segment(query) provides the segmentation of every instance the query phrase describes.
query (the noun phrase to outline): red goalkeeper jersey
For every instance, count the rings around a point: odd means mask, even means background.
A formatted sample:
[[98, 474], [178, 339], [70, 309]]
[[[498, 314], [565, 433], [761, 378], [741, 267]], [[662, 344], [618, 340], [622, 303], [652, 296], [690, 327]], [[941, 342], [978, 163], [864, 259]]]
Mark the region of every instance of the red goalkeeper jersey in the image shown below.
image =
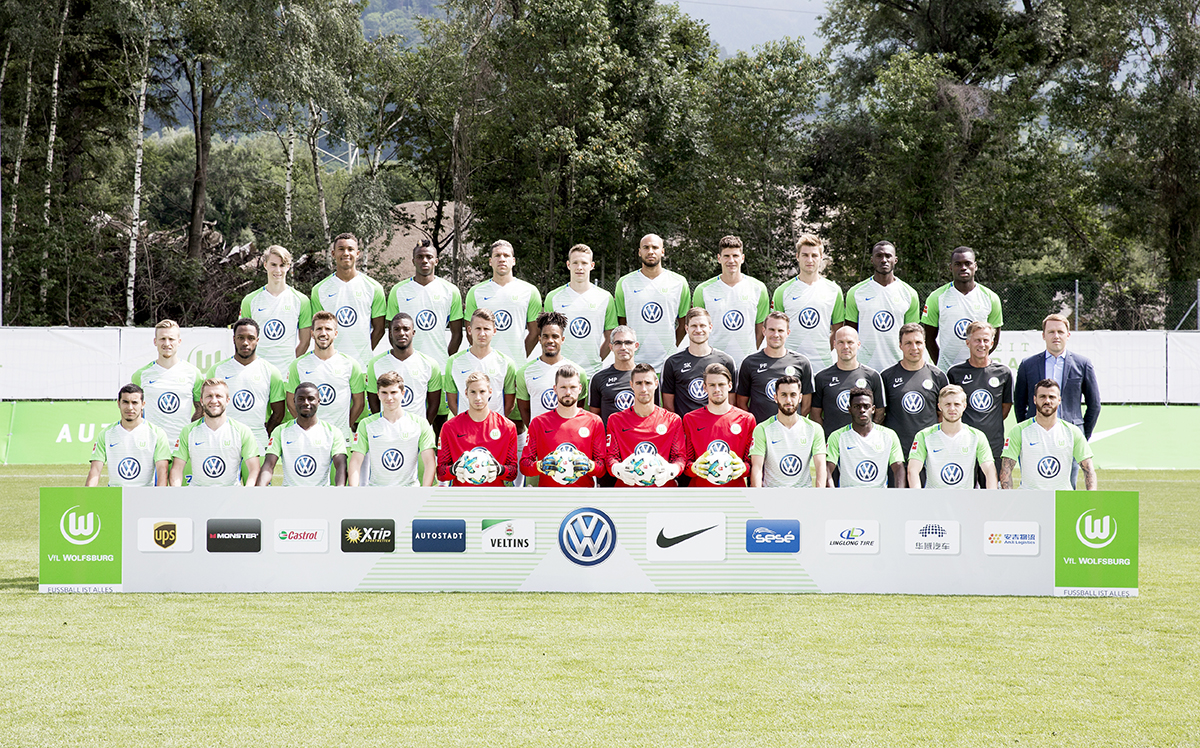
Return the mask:
[[[697, 458], [707, 451], [728, 451], [734, 453], [746, 463], [748, 473], [750, 462], [749, 451], [751, 447], [753, 431], [757, 422], [750, 413], [735, 407], [722, 415], [714, 415], [705, 407], [686, 414], [683, 418], [683, 426], [685, 434], [687, 474], [693, 477], [690, 487], [708, 487], [717, 485], [695, 476], [693, 465]], [[724, 485], [732, 487], [743, 487], [747, 485], [745, 475]]]
[[[604, 424], [600, 417], [582, 408], [573, 418], [564, 418], [554, 409], [533, 418], [527, 432], [527, 441], [520, 460], [521, 473], [527, 476], [540, 476], [537, 466], [541, 459], [561, 445], [569, 442], [586, 455], [594, 464], [593, 468], [571, 486], [576, 487], [586, 487], [595, 485], [595, 476], [604, 475], [606, 442]], [[539, 481], [539, 486], [557, 486], [556, 482], [548, 478]]]
[[[611, 475], [613, 467], [635, 452], [653, 452], [682, 469], [686, 461], [683, 428], [683, 422], [679, 416], [660, 407], [655, 407], [649, 416], [641, 417], [631, 408], [611, 414], [608, 423], [607, 469]], [[678, 486], [677, 482], [671, 479], [664, 487]], [[631, 487], [618, 479], [616, 487]]]
[[462, 454], [476, 447], [482, 446], [487, 449], [501, 466], [501, 472], [494, 481], [481, 485], [488, 486], [504, 486], [504, 481], [511, 481], [517, 477], [517, 434], [515, 424], [500, 413], [491, 410], [484, 420], [477, 422], [472, 419], [469, 412], [464, 412], [449, 419], [442, 427], [438, 455], [437, 476], [439, 480], [449, 480], [456, 486], [473, 486], [460, 481], [453, 475], [453, 466]]

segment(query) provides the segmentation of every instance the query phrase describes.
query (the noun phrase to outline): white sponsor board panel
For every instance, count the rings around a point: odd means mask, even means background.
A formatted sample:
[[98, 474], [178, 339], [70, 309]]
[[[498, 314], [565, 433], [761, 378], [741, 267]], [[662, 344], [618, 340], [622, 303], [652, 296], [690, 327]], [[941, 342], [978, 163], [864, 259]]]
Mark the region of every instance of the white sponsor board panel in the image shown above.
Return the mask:
[[122, 328], [72, 328], [62, 327], [38, 328], [0, 327], [0, 391], [4, 400], [39, 399], [63, 399], [67, 400], [115, 398], [121, 384], [118, 380], [119, 353]]
[[[1054, 493], [1038, 491], [997, 492], [951, 491], [720, 489], [627, 490], [550, 488], [521, 491], [510, 489], [272, 489], [247, 491], [213, 488], [123, 490], [123, 591], [419, 591], [820, 592], [1006, 595], [1054, 594]], [[190, 520], [192, 537], [173, 541], [191, 550], [166, 553], [154, 549], [153, 528], [167, 522], [185, 528]], [[999, 555], [988, 550], [989, 531], [1034, 536], [1019, 555]], [[909, 549], [912, 532], [922, 542], [934, 536], [954, 549]], [[845, 544], [871, 540], [871, 546]]]
[[1200, 404], [1200, 331], [1176, 331], [1168, 333], [1168, 358], [1167, 378], [1168, 384], [1167, 401], [1171, 403], [1184, 404]]

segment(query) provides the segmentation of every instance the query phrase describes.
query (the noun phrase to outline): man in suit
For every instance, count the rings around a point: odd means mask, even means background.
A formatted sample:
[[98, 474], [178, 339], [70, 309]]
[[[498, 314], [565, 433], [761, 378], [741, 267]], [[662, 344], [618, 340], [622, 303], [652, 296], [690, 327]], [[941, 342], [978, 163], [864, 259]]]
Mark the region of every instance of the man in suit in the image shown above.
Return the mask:
[[[1062, 388], [1058, 417], [1081, 428], [1086, 438], [1090, 439], [1101, 410], [1101, 398], [1094, 367], [1091, 361], [1084, 356], [1070, 352], [1066, 348], [1070, 333], [1069, 321], [1061, 314], [1051, 314], [1043, 320], [1043, 336], [1047, 351], [1026, 358], [1019, 366], [1015, 384], [1014, 401], [1017, 423], [1034, 416], [1034, 392], [1036, 384], [1043, 379], [1053, 379]], [[1075, 480], [1078, 464], [1072, 467], [1072, 485]]]

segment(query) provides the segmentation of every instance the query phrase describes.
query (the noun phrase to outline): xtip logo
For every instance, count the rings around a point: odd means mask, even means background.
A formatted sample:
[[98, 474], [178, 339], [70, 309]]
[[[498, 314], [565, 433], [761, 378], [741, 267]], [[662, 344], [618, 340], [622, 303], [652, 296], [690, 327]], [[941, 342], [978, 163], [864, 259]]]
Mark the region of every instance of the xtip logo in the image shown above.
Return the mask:
[[67, 509], [60, 518], [60, 531], [64, 539], [74, 545], [85, 545], [95, 541], [101, 531], [101, 522], [94, 512], [89, 512], [81, 517], [75, 510], [81, 508], [76, 505]]
[[1114, 541], [1118, 530], [1116, 521], [1109, 514], [1098, 519], [1091, 514], [1096, 509], [1089, 509], [1079, 516], [1076, 523], [1076, 535], [1080, 542], [1091, 549], [1100, 549], [1106, 547]]

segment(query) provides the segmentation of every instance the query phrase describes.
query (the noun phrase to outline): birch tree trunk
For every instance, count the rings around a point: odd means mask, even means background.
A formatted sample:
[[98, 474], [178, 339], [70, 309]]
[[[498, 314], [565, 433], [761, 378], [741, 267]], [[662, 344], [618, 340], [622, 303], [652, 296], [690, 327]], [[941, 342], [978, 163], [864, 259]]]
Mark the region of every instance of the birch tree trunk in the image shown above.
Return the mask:
[[295, 160], [295, 148], [296, 134], [295, 125], [292, 119], [292, 105], [288, 104], [288, 113], [286, 152], [284, 212], [287, 235], [290, 241], [293, 235], [293, 175]]
[[131, 212], [131, 229], [128, 256], [126, 294], [126, 313], [125, 324], [131, 327], [134, 323], [134, 297], [136, 274], [138, 240], [140, 236], [140, 206], [141, 198], [145, 116], [149, 69], [149, 39], [146, 38], [142, 59], [142, 76], [139, 84], [137, 126], [135, 138], [135, 155], [133, 189]]
[[[65, 26], [70, 10], [70, 0], [65, 0], [57, 38], [52, 78], [50, 119], [45, 173], [43, 223], [45, 228], [49, 229], [53, 168], [58, 112], [59, 78], [61, 63], [61, 55]], [[46, 311], [46, 303], [48, 287], [48, 270], [47, 265], [49, 257], [48, 247], [43, 247], [39, 277], [39, 294], [43, 315]]]
[[314, 173], [314, 178], [318, 196], [319, 209], [326, 246], [332, 242], [327, 215], [326, 200], [321, 173], [318, 149], [319, 136], [322, 116], [318, 106], [310, 98], [309, 102], [310, 118], [308, 133], [308, 138]]
[[23, 113], [18, 135], [18, 141], [14, 164], [14, 169], [9, 216], [10, 220], [10, 236], [9, 245], [5, 255], [4, 304], [7, 309], [11, 296], [11, 290], [12, 266], [14, 258], [12, 250], [12, 236], [14, 236], [17, 217], [17, 193], [20, 181], [22, 164], [23, 150], [27, 135], [31, 108], [32, 80], [32, 70], [33, 62], [31, 54], [27, 64], [26, 93]]

